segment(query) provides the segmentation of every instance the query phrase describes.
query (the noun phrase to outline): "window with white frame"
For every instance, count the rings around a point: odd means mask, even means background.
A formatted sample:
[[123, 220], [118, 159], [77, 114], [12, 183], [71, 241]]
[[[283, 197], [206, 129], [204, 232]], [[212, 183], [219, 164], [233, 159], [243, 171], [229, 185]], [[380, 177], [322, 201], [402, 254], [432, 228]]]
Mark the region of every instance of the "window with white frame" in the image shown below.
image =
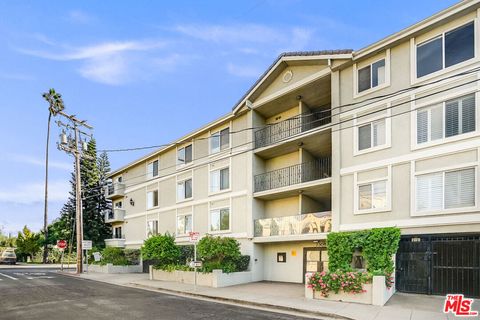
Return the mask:
[[187, 234], [193, 230], [192, 227], [193, 215], [191, 214], [183, 214], [177, 216], [177, 235], [183, 235]]
[[433, 141], [475, 131], [476, 129], [476, 108], [475, 93], [464, 96], [431, 106], [419, 109], [417, 112], [417, 144]]
[[159, 169], [158, 163], [159, 165], [158, 159], [147, 164], [147, 178], [150, 179], [158, 176], [158, 167]]
[[382, 119], [370, 123], [364, 124], [358, 126], [358, 150], [360, 151], [384, 145], [386, 144], [386, 119]]
[[116, 202], [115, 202], [114, 206], [116, 209], [120, 209], [124, 206], [123, 205], [122, 201], [118, 201]]
[[211, 154], [216, 153], [229, 148], [230, 142], [230, 128], [226, 128], [219, 131], [212, 133], [211, 137], [210, 138], [210, 152]]
[[114, 239], [123, 239], [122, 236], [122, 227], [114, 227], [113, 232]]
[[475, 37], [474, 22], [470, 22], [453, 30], [449, 31], [429, 40], [417, 45], [416, 50], [416, 69], [417, 78], [421, 77], [454, 65], [470, 59], [475, 56]]
[[192, 162], [193, 150], [193, 146], [191, 145], [189, 145], [178, 149], [177, 154], [177, 160], [178, 164], [187, 164], [191, 162]]
[[224, 190], [228, 190], [230, 186], [229, 185], [229, 168], [227, 167], [228, 168], [224, 168], [216, 170], [210, 172], [210, 192], [218, 192]]
[[359, 210], [380, 209], [385, 209], [387, 206], [387, 180], [382, 180], [374, 182], [361, 184], [358, 185], [358, 200], [359, 198], [358, 208]]
[[210, 231], [226, 231], [230, 230], [230, 212], [229, 208], [224, 208], [220, 209], [215, 209], [210, 211]]
[[158, 206], [158, 190], [155, 190], [147, 192], [147, 209], [150, 209]]
[[154, 236], [158, 234], [158, 220], [151, 220], [147, 222], [147, 237], [149, 237]]
[[416, 181], [416, 211], [437, 211], [447, 209], [471, 207], [475, 207], [475, 168], [467, 168], [465, 169], [439, 172], [417, 175], [415, 179]]
[[177, 182], [177, 201], [188, 199], [192, 197], [192, 178]]
[[358, 87], [358, 93], [362, 92], [369, 89], [373, 88], [385, 83], [386, 72], [385, 71], [385, 58], [375, 62], [367, 66], [362, 68], [357, 71]]

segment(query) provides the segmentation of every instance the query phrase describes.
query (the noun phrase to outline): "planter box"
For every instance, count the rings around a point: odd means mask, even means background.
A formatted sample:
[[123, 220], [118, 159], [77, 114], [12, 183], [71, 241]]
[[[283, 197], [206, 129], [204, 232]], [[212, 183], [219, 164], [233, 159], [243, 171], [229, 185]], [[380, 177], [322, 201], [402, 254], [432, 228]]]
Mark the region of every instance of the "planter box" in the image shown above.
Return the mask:
[[133, 273], [142, 273], [142, 266], [140, 265], [135, 265], [119, 266], [111, 264], [103, 265], [95, 265], [93, 264], [88, 266], [88, 272], [94, 272], [112, 274]]
[[[309, 288], [305, 284], [305, 297], [309, 299], [315, 299], [335, 301], [350, 302], [383, 306], [391, 297], [395, 291], [394, 287], [387, 288], [385, 284], [385, 276], [374, 276], [372, 282], [363, 285], [363, 289], [367, 291], [363, 293], [346, 293], [340, 290], [338, 294], [330, 291], [328, 297], [322, 297], [319, 292], [314, 292], [313, 289]], [[306, 279], [305, 283], [308, 283], [308, 278], [311, 274], [306, 274]]]
[[[217, 288], [252, 282], [252, 275], [251, 271], [230, 273], [228, 274], [222, 272], [222, 270], [213, 270], [213, 273], [205, 273], [197, 272], [197, 285]], [[150, 265], [150, 279], [155, 280], [194, 284], [195, 280], [194, 271], [178, 271], [176, 270], [171, 272], [155, 269]]]

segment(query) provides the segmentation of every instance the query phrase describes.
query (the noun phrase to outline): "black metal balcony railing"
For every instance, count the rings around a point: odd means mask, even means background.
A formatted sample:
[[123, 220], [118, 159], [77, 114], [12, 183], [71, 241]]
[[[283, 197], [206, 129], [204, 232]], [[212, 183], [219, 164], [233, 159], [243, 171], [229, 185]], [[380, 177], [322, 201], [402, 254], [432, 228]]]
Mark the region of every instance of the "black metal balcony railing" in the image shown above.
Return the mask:
[[266, 126], [266, 127], [255, 132], [255, 148], [261, 148], [281, 141], [301, 133], [327, 124], [331, 122], [331, 114], [329, 110], [319, 111], [312, 113], [304, 113], [285, 120], [275, 124]]
[[256, 175], [254, 178], [254, 192], [264, 191], [273, 189], [297, 184], [331, 177], [331, 157], [325, 157], [311, 162], [307, 162]]
[[254, 236], [257, 237], [282, 236], [308, 234], [331, 232], [331, 212], [317, 212], [319, 213], [298, 214], [300, 215], [271, 218], [257, 219], [254, 222]]

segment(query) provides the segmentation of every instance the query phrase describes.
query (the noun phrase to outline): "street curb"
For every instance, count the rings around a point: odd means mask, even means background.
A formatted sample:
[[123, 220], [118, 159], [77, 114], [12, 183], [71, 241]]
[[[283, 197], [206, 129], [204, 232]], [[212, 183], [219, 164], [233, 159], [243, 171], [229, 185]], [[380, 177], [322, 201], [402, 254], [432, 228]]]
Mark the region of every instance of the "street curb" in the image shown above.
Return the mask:
[[96, 279], [82, 278], [81, 275], [58, 272], [59, 274], [74, 277], [78, 279], [87, 280], [121, 286], [125, 287], [158, 292], [175, 295], [195, 297], [226, 302], [233, 304], [267, 309], [274, 312], [276, 311], [281, 313], [281, 311], [298, 313], [310, 316], [320, 316], [342, 320], [353, 320], [355, 319], [331, 313], [311, 311], [299, 308], [289, 307], [265, 303], [261, 303], [237, 299], [214, 296], [198, 293], [154, 287], [136, 283], [119, 284]]

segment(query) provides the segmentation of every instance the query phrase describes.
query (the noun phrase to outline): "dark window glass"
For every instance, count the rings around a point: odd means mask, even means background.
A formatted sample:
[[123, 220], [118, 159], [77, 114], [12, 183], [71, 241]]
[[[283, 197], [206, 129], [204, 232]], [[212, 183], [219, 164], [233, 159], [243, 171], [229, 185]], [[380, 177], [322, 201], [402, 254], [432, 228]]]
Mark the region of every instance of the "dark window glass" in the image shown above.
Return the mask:
[[445, 34], [445, 68], [459, 63], [465, 61], [474, 57], [474, 23], [472, 22], [468, 24], [451, 31]]
[[443, 67], [442, 39], [440, 36], [439, 38], [435, 39], [423, 44], [417, 46], [417, 77], [421, 77], [442, 69]]
[[225, 169], [220, 170], [220, 190], [224, 190], [229, 188], [229, 168], [225, 168]]
[[227, 128], [220, 131], [220, 146], [221, 150], [227, 149], [229, 146], [229, 141], [230, 135], [229, 128]]
[[185, 163], [188, 163], [192, 161], [192, 145], [188, 145], [190, 146], [185, 147]]
[[184, 184], [185, 192], [185, 199], [193, 197], [192, 196], [192, 181], [190, 178], [189, 180], [185, 180]]
[[381, 60], [376, 62], [372, 64], [372, 87], [375, 87], [385, 82], [385, 60]]
[[370, 124], [362, 126], [358, 128], [358, 142], [359, 150], [363, 150], [371, 147], [371, 126]]
[[366, 66], [368, 67], [363, 68], [358, 71], [358, 92], [361, 92], [370, 88], [371, 86], [371, 66]]
[[157, 160], [153, 162], [152, 167], [152, 176], [157, 176], [158, 174], [158, 160]]
[[450, 101], [446, 103], [445, 116], [446, 117], [445, 122], [445, 136], [448, 137], [454, 136], [459, 134], [459, 110], [458, 106], [459, 102], [458, 100], [453, 100], [455, 101]]

